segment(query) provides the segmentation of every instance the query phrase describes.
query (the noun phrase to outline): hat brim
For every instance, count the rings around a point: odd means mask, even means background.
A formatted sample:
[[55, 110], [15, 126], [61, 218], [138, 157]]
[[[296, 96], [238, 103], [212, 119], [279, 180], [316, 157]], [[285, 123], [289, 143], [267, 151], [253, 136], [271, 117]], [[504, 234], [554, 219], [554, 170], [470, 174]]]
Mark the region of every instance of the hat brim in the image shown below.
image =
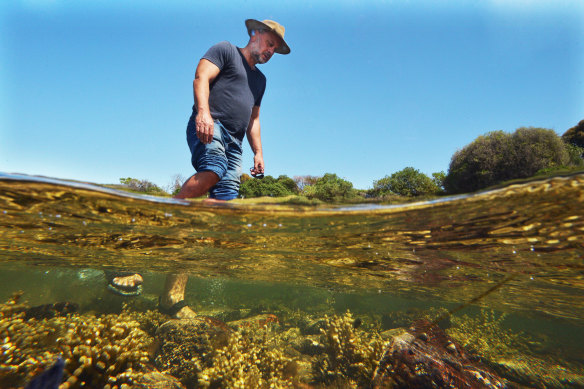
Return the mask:
[[260, 21], [253, 19], [247, 19], [245, 22], [248, 31], [248, 35], [252, 36], [251, 35], [251, 31], [260, 29], [274, 32], [280, 39], [281, 43], [275, 51], [276, 53], [286, 55], [284, 54], [289, 54], [291, 50], [285, 41], [284, 38], [277, 33], [268, 25]]

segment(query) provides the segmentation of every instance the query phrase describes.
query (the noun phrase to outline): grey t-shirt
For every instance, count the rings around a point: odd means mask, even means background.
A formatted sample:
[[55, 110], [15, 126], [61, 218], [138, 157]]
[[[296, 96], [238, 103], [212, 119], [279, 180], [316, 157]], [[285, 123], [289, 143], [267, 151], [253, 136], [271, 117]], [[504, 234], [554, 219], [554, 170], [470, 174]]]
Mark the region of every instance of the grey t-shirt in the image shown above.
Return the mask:
[[[209, 104], [212, 118], [220, 121], [227, 130], [238, 139], [242, 140], [248, 127], [253, 106], [260, 106], [266, 85], [266, 78], [258, 68], [251, 69], [244, 57], [236, 46], [226, 41], [213, 45], [203, 57], [217, 66], [221, 71], [210, 86]], [[197, 107], [193, 106], [193, 115], [197, 115]]]

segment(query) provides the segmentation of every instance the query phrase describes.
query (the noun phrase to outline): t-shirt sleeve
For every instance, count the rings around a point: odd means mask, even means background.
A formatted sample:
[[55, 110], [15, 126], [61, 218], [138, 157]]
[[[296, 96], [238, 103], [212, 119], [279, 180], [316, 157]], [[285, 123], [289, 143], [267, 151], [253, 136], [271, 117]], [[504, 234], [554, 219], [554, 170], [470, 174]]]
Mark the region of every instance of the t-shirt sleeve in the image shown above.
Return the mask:
[[211, 47], [205, 54], [202, 58], [208, 60], [214, 64], [221, 70], [229, 60], [231, 51], [229, 42], [223, 41]]

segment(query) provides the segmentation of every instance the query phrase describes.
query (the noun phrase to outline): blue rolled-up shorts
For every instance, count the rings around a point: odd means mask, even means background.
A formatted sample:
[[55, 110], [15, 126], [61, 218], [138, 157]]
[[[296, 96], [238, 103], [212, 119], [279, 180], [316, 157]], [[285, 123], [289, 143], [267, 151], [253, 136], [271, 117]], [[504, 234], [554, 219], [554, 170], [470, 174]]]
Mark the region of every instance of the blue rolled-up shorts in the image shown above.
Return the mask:
[[209, 197], [221, 200], [231, 200], [238, 197], [240, 182], [240, 177], [242, 173], [242, 140], [238, 139], [229, 133], [219, 121], [215, 121], [213, 139], [210, 144], [203, 144], [197, 137], [194, 117], [190, 118], [187, 128], [187, 140], [191, 153], [191, 161], [193, 166], [197, 172], [208, 171], [214, 172], [221, 180], [209, 190]]

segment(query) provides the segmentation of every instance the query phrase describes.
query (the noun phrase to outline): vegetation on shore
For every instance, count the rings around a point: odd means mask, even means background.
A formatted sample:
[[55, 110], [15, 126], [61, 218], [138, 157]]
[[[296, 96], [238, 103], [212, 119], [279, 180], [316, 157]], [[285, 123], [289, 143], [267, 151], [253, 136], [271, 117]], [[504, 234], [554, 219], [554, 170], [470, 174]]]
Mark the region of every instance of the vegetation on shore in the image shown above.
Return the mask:
[[[362, 190], [354, 188], [352, 183], [332, 173], [327, 173], [321, 177], [313, 176], [296, 176], [291, 178], [283, 174], [276, 178], [268, 175], [261, 179], [255, 179], [246, 174], [241, 175], [240, 197], [245, 199], [260, 197], [283, 198], [284, 202], [289, 204], [312, 205], [321, 203], [400, 202], [432, 198], [437, 196], [472, 192], [518, 180], [545, 177], [582, 171], [584, 167], [584, 119], [564, 133], [561, 137], [551, 129], [528, 127], [522, 127], [511, 133], [500, 131], [489, 132], [476, 138], [473, 142], [456, 151], [452, 157], [447, 173], [434, 172], [431, 178], [413, 167], [408, 167], [374, 181], [372, 189]], [[161, 196], [169, 196], [178, 192], [185, 178], [175, 174], [172, 182], [167, 188], [163, 189], [148, 181], [128, 177], [120, 179], [120, 185], [109, 185], [112, 187], [133, 192]]]

